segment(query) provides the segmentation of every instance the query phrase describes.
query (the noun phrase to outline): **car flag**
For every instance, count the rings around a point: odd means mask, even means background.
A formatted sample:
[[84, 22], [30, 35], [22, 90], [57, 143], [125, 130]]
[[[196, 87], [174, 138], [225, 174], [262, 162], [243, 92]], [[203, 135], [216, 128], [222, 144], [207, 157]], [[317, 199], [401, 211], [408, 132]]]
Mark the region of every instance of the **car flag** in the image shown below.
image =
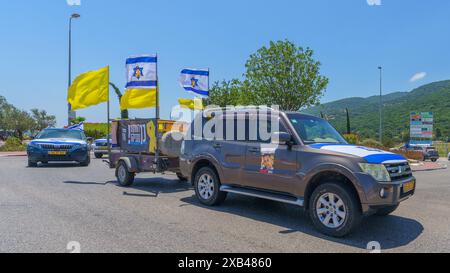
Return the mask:
[[72, 105], [72, 110], [76, 110], [99, 104], [103, 102], [109, 101], [109, 67], [105, 67], [98, 70], [85, 73], [78, 76], [74, 81], [70, 87], [68, 91], [68, 102]]
[[181, 107], [182, 108], [193, 110], [203, 110], [204, 108], [202, 99], [198, 99], [198, 98], [196, 99], [180, 99], [178, 100], [179, 104]]
[[209, 97], [209, 70], [186, 69], [181, 72], [180, 82], [183, 88], [187, 91], [205, 97]]
[[156, 95], [158, 83], [157, 70], [157, 55], [144, 55], [127, 58], [126, 62], [127, 78], [126, 91], [121, 100], [121, 110], [151, 107], [155, 107], [157, 103], [156, 100]]

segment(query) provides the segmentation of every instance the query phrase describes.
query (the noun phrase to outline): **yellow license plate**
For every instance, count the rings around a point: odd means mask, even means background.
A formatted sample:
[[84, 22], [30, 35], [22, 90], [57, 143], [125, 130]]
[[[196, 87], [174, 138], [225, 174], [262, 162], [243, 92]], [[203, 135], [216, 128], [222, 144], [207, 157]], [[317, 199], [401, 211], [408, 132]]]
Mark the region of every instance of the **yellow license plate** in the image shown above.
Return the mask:
[[49, 151], [48, 154], [51, 155], [66, 155], [66, 152], [64, 151]]
[[409, 182], [404, 184], [403, 187], [403, 192], [406, 193], [407, 193], [414, 190], [415, 188], [415, 182], [413, 181], [414, 182]]

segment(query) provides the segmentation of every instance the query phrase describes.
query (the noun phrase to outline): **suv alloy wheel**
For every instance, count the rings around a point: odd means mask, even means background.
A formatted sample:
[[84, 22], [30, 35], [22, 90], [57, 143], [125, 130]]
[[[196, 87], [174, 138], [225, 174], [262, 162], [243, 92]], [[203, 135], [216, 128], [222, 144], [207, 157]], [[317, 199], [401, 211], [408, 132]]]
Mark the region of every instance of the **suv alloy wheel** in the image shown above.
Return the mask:
[[195, 175], [194, 184], [196, 195], [199, 201], [203, 204], [209, 206], [215, 206], [220, 204], [226, 199], [227, 193], [219, 190], [221, 185], [219, 179], [217, 175], [213, 169], [209, 167], [204, 167], [199, 170]]
[[309, 211], [311, 220], [318, 230], [327, 235], [335, 237], [343, 237], [350, 233], [358, 226], [362, 219], [362, 215], [359, 202], [347, 185], [334, 182], [327, 182], [317, 187], [311, 196], [309, 206]]

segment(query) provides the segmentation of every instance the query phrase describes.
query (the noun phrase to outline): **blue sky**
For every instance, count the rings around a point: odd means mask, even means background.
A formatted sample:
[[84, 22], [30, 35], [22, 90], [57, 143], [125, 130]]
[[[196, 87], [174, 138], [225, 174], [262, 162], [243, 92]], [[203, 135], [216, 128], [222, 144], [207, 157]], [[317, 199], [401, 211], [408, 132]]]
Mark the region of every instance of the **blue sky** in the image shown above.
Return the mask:
[[[125, 85], [125, 60], [128, 56], [144, 53], [158, 53], [162, 111], [162, 118], [169, 118], [170, 108], [177, 103], [177, 98], [189, 97], [178, 84], [179, 72], [186, 67], [211, 68], [211, 81], [241, 77], [244, 71], [244, 64], [249, 55], [271, 40], [289, 39], [299, 45], [314, 49], [316, 58], [322, 62], [322, 73], [331, 79], [323, 102], [354, 96], [371, 96], [378, 92], [378, 64], [385, 68], [385, 91], [407, 91], [426, 83], [450, 78], [450, 36], [447, 29], [450, 24], [450, 1], [444, 0], [415, 1], [407, 0], [369, 0], [377, 5], [369, 5], [367, 0], [279, 0], [275, 1], [237, 0], [218, 1], [206, 0], [165, 0], [81, 0], [81, 6], [69, 6], [66, 0], [4, 0], [0, 10], [0, 94], [22, 109], [41, 108], [57, 116], [59, 125], [63, 125], [66, 119], [68, 18], [72, 12], [79, 12], [83, 17], [73, 23], [73, 75], [111, 65], [111, 80], [121, 87]], [[106, 105], [79, 111], [79, 115], [87, 117], [89, 121], [102, 121], [106, 119]], [[131, 110], [132, 116], [149, 117], [153, 115], [153, 110]], [[113, 118], [119, 116], [118, 100], [111, 94]], [[410, 81], [416, 73], [416, 81]]]

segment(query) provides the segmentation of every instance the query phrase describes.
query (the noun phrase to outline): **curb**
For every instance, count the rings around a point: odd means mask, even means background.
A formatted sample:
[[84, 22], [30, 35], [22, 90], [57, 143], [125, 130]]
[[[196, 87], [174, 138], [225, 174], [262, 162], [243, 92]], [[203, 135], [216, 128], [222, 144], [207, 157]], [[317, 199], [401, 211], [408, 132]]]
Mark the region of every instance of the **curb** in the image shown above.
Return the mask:
[[434, 168], [430, 168], [418, 169], [414, 169], [414, 167], [412, 167], [412, 171], [415, 172], [425, 172], [430, 171], [443, 170], [448, 169], [448, 166], [446, 165], [442, 165], [444, 166]]
[[25, 157], [28, 155], [26, 154], [19, 154], [7, 153], [1, 154], [0, 152], [0, 158], [3, 157]]

